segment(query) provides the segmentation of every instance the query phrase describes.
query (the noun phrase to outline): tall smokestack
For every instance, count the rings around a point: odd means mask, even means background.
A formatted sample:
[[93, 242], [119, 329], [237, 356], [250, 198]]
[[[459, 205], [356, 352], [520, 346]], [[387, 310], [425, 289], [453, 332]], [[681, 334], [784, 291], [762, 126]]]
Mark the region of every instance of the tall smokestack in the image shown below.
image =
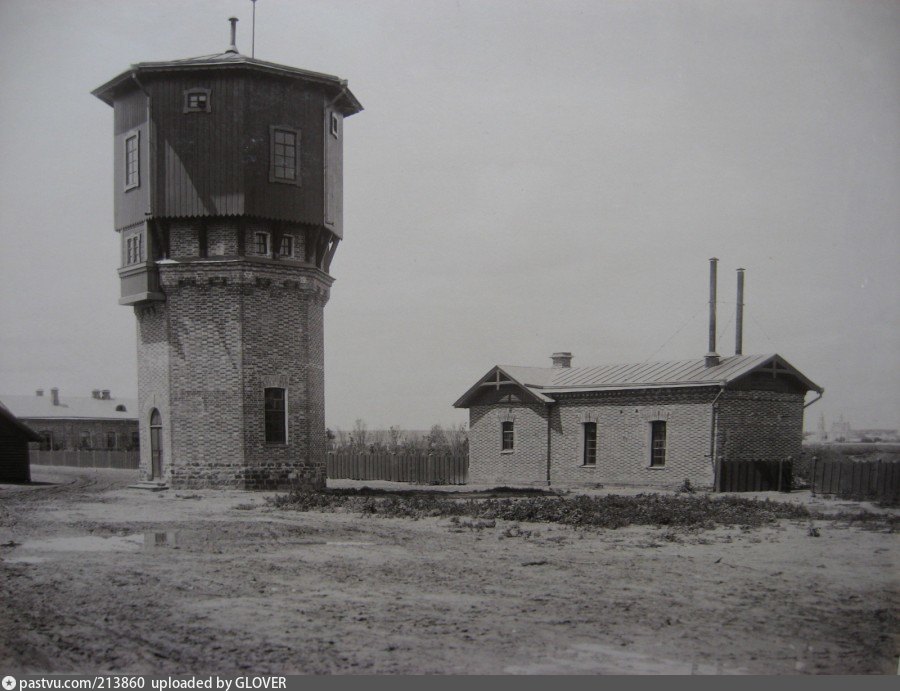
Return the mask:
[[737, 295], [736, 318], [735, 349], [735, 355], [742, 355], [743, 323], [744, 293], [744, 274], [745, 270], [742, 268], [737, 268]]
[[718, 365], [720, 361], [719, 356], [716, 351], [716, 297], [717, 275], [717, 265], [718, 259], [714, 257], [709, 260], [710, 264], [709, 308], [709, 351], [705, 357], [705, 363], [707, 367], [712, 367]]

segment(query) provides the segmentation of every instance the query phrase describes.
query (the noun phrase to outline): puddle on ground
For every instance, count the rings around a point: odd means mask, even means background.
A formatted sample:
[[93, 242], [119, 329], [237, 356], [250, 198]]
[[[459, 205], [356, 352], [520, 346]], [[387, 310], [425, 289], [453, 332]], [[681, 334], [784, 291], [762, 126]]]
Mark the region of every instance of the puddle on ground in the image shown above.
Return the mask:
[[178, 531], [151, 531], [120, 536], [111, 536], [105, 537], [92, 535], [28, 540], [16, 546], [10, 554], [2, 559], [7, 563], [17, 563], [34, 564], [48, 561], [54, 553], [99, 553], [129, 551], [138, 551], [142, 549], [169, 548], [177, 548]]

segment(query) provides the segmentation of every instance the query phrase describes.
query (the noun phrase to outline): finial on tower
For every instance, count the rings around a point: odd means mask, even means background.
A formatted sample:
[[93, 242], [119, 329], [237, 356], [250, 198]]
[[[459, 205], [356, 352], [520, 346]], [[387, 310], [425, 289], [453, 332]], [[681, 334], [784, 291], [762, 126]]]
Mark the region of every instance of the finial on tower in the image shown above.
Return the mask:
[[238, 53], [236, 45], [236, 25], [238, 21], [238, 17], [230, 17], [229, 21], [231, 25], [231, 42], [229, 47], [225, 52]]

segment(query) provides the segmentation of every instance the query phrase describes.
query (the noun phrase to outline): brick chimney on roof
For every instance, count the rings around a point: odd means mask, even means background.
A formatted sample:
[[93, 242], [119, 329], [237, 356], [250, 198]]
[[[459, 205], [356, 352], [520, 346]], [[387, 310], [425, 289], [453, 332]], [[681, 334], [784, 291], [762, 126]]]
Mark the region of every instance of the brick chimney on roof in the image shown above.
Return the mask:
[[551, 357], [554, 368], [570, 368], [573, 357], [572, 352], [554, 352]]
[[50, 389], [52, 404], [54, 406], [60, 406], [59, 399], [59, 389], [55, 387]]
[[92, 398], [95, 399], [100, 399], [101, 395], [101, 394], [100, 390], [96, 389], [92, 391]]
[[36, 396], [41, 397], [44, 395], [44, 390], [42, 389], [37, 389], [35, 393]]
[[101, 395], [102, 400], [111, 400], [111, 391], [109, 390], [102, 390]]

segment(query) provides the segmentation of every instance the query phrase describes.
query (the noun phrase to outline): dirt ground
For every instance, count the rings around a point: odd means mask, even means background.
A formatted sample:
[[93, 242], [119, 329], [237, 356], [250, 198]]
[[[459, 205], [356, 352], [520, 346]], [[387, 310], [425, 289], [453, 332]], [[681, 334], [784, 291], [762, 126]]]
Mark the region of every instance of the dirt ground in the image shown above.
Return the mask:
[[[439, 518], [409, 520], [336, 513], [299, 513], [268, 508], [264, 494], [233, 491], [170, 491], [154, 493], [126, 488], [136, 477], [132, 472], [34, 467], [32, 486], [0, 485], [0, 668], [6, 673], [70, 672], [185, 673], [717, 673], [816, 674], [897, 673], [899, 580], [897, 535], [854, 527], [836, 520], [788, 521], [760, 529], [723, 528], [693, 532], [641, 527], [612, 530], [579, 530], [553, 524], [521, 524], [519, 532], [499, 520], [494, 528], [468, 529]], [[794, 493], [790, 497], [830, 511], [860, 507]]]

